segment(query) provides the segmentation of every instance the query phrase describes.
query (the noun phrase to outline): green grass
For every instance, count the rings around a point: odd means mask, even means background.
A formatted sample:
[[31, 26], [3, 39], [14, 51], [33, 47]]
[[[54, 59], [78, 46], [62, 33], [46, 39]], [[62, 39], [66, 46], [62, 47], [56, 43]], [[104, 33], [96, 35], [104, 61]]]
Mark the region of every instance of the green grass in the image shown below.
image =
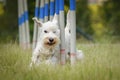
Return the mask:
[[83, 61], [79, 63], [78, 63], [74, 66], [71, 67], [69, 64], [67, 64], [63, 66], [60, 65], [56, 66], [41, 65], [38, 67], [30, 69], [29, 66], [31, 59], [31, 50], [23, 50], [20, 48], [19, 48], [17, 44], [0, 44], [0, 80], [120, 80], [120, 44], [77, 44], [78, 48], [83, 50], [85, 57]]

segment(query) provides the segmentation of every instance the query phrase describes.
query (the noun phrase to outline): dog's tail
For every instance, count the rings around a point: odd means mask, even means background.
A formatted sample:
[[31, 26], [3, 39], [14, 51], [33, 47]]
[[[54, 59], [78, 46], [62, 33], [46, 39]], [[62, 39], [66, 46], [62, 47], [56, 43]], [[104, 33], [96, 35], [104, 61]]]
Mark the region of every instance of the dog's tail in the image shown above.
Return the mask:
[[67, 18], [66, 21], [67, 23], [66, 24], [65, 31], [68, 31], [66, 30], [70, 31], [70, 29], [71, 17], [70, 12], [71, 14], [70, 9], [67, 14]]
[[66, 24], [65, 29], [65, 33], [70, 33], [70, 29], [71, 21], [71, 16], [70, 12], [71, 14], [70, 9], [67, 14]]

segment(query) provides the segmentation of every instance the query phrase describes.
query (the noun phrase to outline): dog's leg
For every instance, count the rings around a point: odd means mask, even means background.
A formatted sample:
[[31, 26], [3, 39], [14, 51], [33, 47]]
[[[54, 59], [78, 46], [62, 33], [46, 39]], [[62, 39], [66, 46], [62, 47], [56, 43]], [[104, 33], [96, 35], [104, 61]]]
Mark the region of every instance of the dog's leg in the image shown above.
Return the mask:
[[37, 49], [33, 52], [32, 59], [32, 61], [30, 65], [31, 68], [33, 65], [39, 65], [40, 63], [40, 51], [41, 50]]

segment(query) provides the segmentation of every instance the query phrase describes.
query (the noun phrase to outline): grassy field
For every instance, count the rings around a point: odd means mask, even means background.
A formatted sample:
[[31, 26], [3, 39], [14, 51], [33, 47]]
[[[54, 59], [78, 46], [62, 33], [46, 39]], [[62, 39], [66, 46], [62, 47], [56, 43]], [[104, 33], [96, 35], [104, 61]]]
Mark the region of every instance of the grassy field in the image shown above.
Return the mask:
[[76, 65], [72, 67], [68, 64], [67, 64], [63, 66], [57, 65], [59, 66], [55, 66], [41, 65], [38, 67], [31, 69], [29, 67], [31, 56], [31, 51], [29, 50], [23, 50], [19, 48], [17, 44], [0, 44], [0, 80], [120, 80], [120, 44], [77, 44], [78, 48], [83, 50], [85, 57], [83, 61], [82, 62], [78, 62]]

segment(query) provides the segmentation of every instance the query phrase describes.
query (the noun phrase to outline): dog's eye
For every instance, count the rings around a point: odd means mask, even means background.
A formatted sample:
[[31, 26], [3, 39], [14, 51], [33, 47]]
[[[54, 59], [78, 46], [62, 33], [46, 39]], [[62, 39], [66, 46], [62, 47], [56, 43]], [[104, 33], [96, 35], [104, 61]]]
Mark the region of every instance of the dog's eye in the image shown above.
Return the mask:
[[56, 33], [56, 31], [53, 31], [53, 33]]
[[45, 33], [48, 33], [48, 31], [44, 30]]

